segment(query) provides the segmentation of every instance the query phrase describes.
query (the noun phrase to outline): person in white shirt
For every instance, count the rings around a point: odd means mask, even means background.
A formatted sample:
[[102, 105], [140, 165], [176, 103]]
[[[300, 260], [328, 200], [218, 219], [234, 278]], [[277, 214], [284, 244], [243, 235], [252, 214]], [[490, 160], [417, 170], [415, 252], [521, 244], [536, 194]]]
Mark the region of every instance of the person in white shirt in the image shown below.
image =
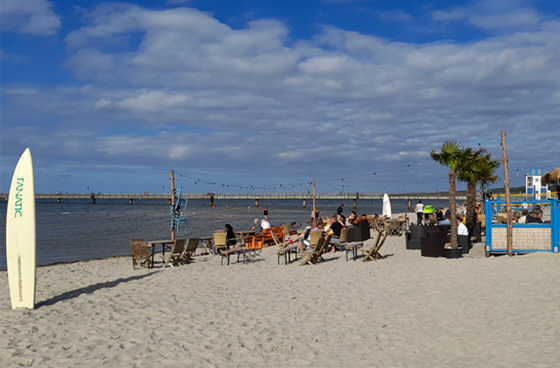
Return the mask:
[[271, 227], [270, 223], [265, 219], [262, 219], [261, 222], [261, 226], [263, 230], [268, 229], [272, 228]]
[[417, 215], [417, 224], [418, 226], [422, 225], [422, 224], [424, 205], [422, 204], [422, 200], [419, 200], [418, 204], [415, 207], [415, 211]]
[[457, 231], [458, 235], [464, 235], [468, 236], [469, 235], [468, 230], [466, 226], [462, 221], [460, 217], [457, 217], [458, 229]]

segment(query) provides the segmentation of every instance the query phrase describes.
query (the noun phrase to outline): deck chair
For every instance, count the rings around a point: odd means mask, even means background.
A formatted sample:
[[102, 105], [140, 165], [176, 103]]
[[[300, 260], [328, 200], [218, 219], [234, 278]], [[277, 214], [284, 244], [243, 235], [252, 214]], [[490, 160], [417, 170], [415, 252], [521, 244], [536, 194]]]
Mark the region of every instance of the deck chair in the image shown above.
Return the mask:
[[290, 245], [291, 244], [290, 241], [286, 241], [282, 242], [280, 241], [276, 232], [271, 232], [272, 237], [275, 244], [277, 246], [282, 249]]
[[308, 264], [312, 265], [315, 263], [316, 255], [322, 248], [324, 243], [325, 239], [324, 237], [320, 237], [316, 245], [313, 249], [302, 252], [301, 255], [303, 259], [302, 263], [300, 263], [300, 267], [301, 266]]
[[318, 241], [316, 247], [312, 251], [308, 251], [303, 253], [303, 261], [300, 266], [307, 264], [312, 264], [310, 265], [316, 264], [320, 261], [325, 261], [322, 257], [329, 245], [332, 236], [330, 234], [327, 238], [321, 237]]
[[288, 223], [282, 225], [284, 237], [285, 240], [287, 236], [288, 238], [290, 234], [290, 224]]
[[214, 233], [214, 250], [219, 251], [227, 249], [226, 240], [227, 233], [223, 232], [218, 232], [220, 233]]
[[191, 238], [193, 239], [188, 239], [185, 249], [183, 257], [187, 263], [191, 261], [195, 253], [199, 243], [199, 239], [197, 238]]
[[177, 239], [174, 243], [172, 249], [168, 255], [161, 255], [164, 262], [164, 267], [170, 266], [172, 267], [181, 263], [185, 263], [184, 255], [186, 239]]
[[340, 237], [333, 237], [331, 240], [331, 245], [336, 249], [341, 251], [343, 248], [347, 243], [347, 237], [349, 229], [350, 228], [345, 228], [341, 229]]
[[311, 231], [309, 234], [309, 241], [311, 248], [315, 248], [318, 243], [318, 240], [323, 236], [323, 232], [318, 230], [314, 230], [316, 231]]
[[152, 259], [151, 246], [148, 244], [143, 242], [143, 239], [131, 239], [130, 241], [132, 252], [132, 261], [133, 269], [136, 269], [138, 265], [138, 267], [145, 267], [150, 268], [152, 264]]
[[369, 248], [363, 248], [359, 249], [364, 255], [363, 262], [370, 260], [375, 261], [383, 258], [379, 252], [386, 239], [388, 235], [388, 231], [384, 221], [375, 221], [374, 225], [377, 231], [377, 236], [375, 242], [373, 246]]

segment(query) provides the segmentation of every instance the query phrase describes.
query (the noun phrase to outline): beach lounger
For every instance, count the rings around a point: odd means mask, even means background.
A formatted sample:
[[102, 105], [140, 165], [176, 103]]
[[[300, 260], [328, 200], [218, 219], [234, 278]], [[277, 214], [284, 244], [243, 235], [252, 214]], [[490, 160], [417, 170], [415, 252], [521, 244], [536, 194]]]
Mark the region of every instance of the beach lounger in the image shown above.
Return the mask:
[[308, 264], [312, 265], [317, 263], [322, 260], [325, 261], [322, 257], [329, 245], [331, 238], [331, 234], [327, 238], [321, 237], [318, 241], [316, 246], [313, 250], [304, 252], [302, 254], [303, 260], [300, 266]]
[[376, 261], [383, 258], [379, 252], [387, 237], [388, 233], [386, 226], [383, 221], [378, 221], [373, 223], [377, 231], [377, 236], [375, 242], [373, 246], [369, 248], [363, 248], [359, 249], [364, 255], [363, 262], [370, 260]]
[[162, 255], [162, 259], [164, 262], [164, 267], [170, 266], [172, 267], [181, 263], [184, 263], [185, 261], [184, 255], [186, 239], [177, 239], [174, 243], [171, 250], [168, 255]]
[[150, 268], [152, 264], [151, 259], [152, 255], [151, 250], [151, 246], [148, 244], [143, 242], [143, 239], [131, 239], [130, 241], [132, 252], [132, 261], [133, 269], [136, 269], [136, 267], [145, 267]]
[[183, 257], [184, 258], [186, 262], [190, 262], [195, 253], [198, 246], [199, 240], [198, 238], [191, 238], [193, 239], [188, 239], [185, 249]]

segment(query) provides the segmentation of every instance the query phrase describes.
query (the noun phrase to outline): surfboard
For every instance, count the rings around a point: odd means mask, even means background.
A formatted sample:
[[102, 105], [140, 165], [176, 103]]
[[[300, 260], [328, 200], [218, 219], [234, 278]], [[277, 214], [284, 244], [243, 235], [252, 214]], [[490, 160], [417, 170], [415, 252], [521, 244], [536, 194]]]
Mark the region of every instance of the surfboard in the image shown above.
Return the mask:
[[387, 193], [385, 193], [383, 199], [383, 213], [382, 211], [383, 216], [391, 217], [392, 213], [391, 209], [391, 205], [389, 197]]
[[35, 305], [36, 279], [36, 223], [35, 200], [35, 190], [32, 157], [28, 147], [19, 159], [12, 178], [8, 200], [6, 220], [6, 249], [7, 267], [12, 308], [26, 308], [33, 309]]

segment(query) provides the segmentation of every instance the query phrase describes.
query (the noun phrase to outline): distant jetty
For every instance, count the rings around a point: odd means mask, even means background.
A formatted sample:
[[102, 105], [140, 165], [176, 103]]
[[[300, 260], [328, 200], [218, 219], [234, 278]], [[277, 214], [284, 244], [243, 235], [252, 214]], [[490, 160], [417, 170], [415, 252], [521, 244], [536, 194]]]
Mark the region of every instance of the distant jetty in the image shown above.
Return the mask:
[[[94, 205], [96, 200], [111, 199], [128, 199], [131, 205], [134, 200], [155, 199], [164, 199], [171, 200], [171, 195], [168, 193], [36, 193], [36, 199], [54, 199], [59, 203], [65, 199], [90, 199]], [[305, 208], [307, 200], [312, 200], [313, 196], [311, 193], [218, 193], [205, 192], [207, 193], [182, 193], [181, 197], [191, 199], [210, 199], [219, 200], [248, 199], [255, 200], [255, 204], [258, 208], [258, 201], [262, 199], [269, 200], [294, 199], [302, 200]], [[354, 206], [359, 199], [368, 200], [383, 200], [383, 193], [362, 193], [358, 192], [346, 193], [316, 193], [316, 199], [323, 200], [354, 200]], [[410, 200], [426, 199], [429, 200], [449, 200], [448, 192], [434, 193], [403, 193], [389, 194], [391, 199]], [[0, 198], [6, 198], [8, 193], [0, 193]], [[465, 196], [458, 195], [457, 200], [464, 200]]]

